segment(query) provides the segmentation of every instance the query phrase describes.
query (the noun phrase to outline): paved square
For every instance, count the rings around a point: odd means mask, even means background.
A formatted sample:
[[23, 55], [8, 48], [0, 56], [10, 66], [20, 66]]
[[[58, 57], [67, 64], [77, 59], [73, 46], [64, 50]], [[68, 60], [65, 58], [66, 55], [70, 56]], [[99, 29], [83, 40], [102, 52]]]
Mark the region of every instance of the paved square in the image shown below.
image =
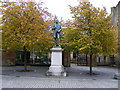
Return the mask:
[[36, 67], [32, 66], [27, 68], [30, 70], [34, 70], [30, 72], [18, 72], [18, 70], [20, 70], [24, 69], [24, 67], [16, 66], [12, 67], [3, 67], [2, 70], [2, 74], [0, 75], [2, 78], [2, 88], [118, 88], [118, 80], [113, 79], [115, 73], [118, 72], [117, 68], [105, 67], [93, 67], [93, 72], [97, 74], [98, 75], [94, 75], [90, 76], [91, 75], [87, 74], [89, 71], [89, 67], [83, 66], [78, 66], [66, 67], [66, 71], [68, 74], [68, 76], [66, 77], [47, 77], [45, 74], [48, 69], [48, 67]]

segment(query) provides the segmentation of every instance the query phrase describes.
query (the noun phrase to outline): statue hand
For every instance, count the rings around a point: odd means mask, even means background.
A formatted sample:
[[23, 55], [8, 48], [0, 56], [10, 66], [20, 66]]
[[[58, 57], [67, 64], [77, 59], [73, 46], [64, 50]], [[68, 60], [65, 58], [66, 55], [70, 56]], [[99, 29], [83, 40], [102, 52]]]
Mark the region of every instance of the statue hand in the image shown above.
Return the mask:
[[61, 30], [58, 30], [58, 32], [61, 32]]

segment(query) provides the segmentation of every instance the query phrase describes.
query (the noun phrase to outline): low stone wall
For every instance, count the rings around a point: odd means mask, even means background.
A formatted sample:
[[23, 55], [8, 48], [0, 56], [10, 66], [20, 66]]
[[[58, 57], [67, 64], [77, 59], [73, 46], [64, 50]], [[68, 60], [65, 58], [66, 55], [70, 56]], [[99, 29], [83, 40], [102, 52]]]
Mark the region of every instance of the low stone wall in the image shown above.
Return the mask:
[[8, 65], [15, 65], [16, 59], [16, 53], [13, 51], [3, 51], [1, 52], [2, 54], [2, 64], [3, 66]]
[[2, 51], [0, 51], [0, 66], [2, 66]]
[[120, 54], [116, 55], [115, 56], [115, 60], [116, 64], [120, 66], [119, 63], [120, 65]]

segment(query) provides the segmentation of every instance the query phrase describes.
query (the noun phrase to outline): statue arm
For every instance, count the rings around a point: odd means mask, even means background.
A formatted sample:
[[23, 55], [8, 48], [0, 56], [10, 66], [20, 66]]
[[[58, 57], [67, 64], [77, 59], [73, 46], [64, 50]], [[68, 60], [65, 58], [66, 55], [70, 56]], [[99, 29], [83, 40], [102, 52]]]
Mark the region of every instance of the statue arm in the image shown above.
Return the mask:
[[59, 28], [58, 32], [61, 32], [62, 28], [61, 24], [60, 26], [60, 30]]
[[52, 29], [53, 30], [55, 30], [55, 24], [53, 24]]

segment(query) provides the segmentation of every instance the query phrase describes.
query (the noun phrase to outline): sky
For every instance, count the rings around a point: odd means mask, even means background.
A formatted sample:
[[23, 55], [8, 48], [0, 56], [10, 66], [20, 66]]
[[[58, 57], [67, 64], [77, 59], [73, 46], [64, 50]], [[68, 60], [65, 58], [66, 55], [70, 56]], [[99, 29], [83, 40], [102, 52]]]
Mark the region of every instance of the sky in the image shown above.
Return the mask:
[[[44, 2], [44, 7], [45, 5], [48, 9], [48, 11], [54, 15], [58, 16], [58, 18], [59, 20], [62, 16], [63, 20], [67, 20], [72, 18], [72, 15], [70, 13], [69, 5], [74, 6], [78, 5], [78, 0], [42, 0], [40, 1]], [[89, 0], [92, 5], [93, 3], [93, 6], [103, 8], [101, 7], [106, 7], [108, 13], [110, 14], [111, 12], [111, 7], [113, 7], [117, 5], [120, 0]], [[38, 1], [40, 0], [36, 0], [34, 1]]]
[[[40, 1], [44, 2], [43, 7], [47, 7], [49, 12], [52, 13], [52, 14], [57, 16], [59, 20], [60, 19], [62, 18], [64, 20], [72, 19], [72, 15], [70, 13], [69, 5], [74, 6], [78, 5], [78, 1], [81, 1], [79, 0], [32, 0], [38, 2]], [[101, 7], [106, 7], [108, 13], [110, 14], [111, 12], [111, 7], [115, 7], [118, 3], [120, 0], [89, 0], [92, 5], [93, 3], [93, 6], [103, 8]], [[7, 0], [10, 1], [18, 1], [16, 0]]]

